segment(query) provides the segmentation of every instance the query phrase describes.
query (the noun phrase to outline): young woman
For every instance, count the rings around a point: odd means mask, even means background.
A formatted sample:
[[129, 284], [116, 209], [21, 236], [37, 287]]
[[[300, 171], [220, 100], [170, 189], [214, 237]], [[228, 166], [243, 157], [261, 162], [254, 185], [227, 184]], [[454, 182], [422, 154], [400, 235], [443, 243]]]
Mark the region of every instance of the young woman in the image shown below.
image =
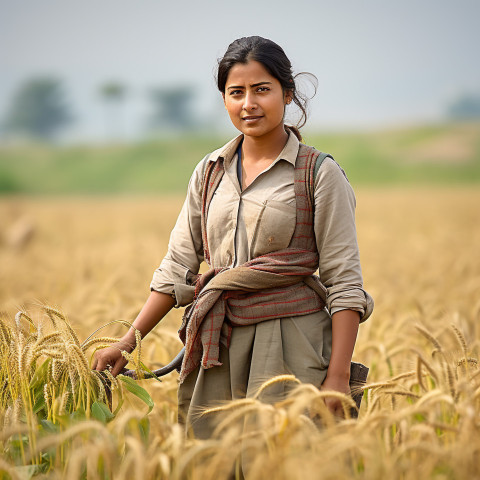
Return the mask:
[[[199, 438], [211, 435], [209, 416], [195, 415], [203, 408], [227, 400], [253, 395], [262, 383], [275, 375], [289, 373], [322, 389], [349, 393], [350, 364], [359, 324], [370, 315], [374, 303], [363, 289], [354, 217], [355, 198], [344, 172], [331, 157], [324, 158], [314, 148], [303, 145], [298, 129], [284, 124], [286, 106], [293, 102], [301, 109], [303, 124], [306, 120], [306, 103], [297, 90], [291, 64], [281, 47], [270, 40], [256, 36], [237, 39], [230, 45], [218, 66], [217, 83], [232, 123], [240, 131], [240, 135], [202, 160], [193, 173], [184, 205], [171, 235], [167, 254], [154, 274], [149, 297], [133, 324], [144, 337], [172, 307], [188, 305], [180, 335], [186, 346], [179, 386], [179, 415]], [[101, 371], [109, 366], [114, 376], [126, 365], [120, 350], [132, 351], [136, 343], [132, 328], [117, 345], [96, 352], [93, 368]], [[264, 401], [279, 399], [284, 393], [282, 384], [275, 384], [265, 391]], [[341, 402], [333, 398], [325, 401], [332, 412], [341, 413]], [[202, 276], [196, 275], [204, 259], [211, 269]], [[312, 275], [319, 268], [319, 277]]]

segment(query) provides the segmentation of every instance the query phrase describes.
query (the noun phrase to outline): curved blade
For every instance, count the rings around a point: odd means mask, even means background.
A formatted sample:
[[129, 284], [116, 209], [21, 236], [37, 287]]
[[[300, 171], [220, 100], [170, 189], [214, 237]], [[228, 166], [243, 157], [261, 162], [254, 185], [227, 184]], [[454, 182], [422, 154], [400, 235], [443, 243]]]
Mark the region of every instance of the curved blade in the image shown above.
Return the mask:
[[[153, 371], [153, 375], [147, 372], [144, 373], [144, 377], [145, 379], [163, 376], [175, 370], [180, 371], [185, 351], [185, 346], [175, 357], [170, 363], [159, 369]], [[137, 379], [136, 372], [135, 370], [125, 370], [119, 373], [128, 376], [134, 379]]]

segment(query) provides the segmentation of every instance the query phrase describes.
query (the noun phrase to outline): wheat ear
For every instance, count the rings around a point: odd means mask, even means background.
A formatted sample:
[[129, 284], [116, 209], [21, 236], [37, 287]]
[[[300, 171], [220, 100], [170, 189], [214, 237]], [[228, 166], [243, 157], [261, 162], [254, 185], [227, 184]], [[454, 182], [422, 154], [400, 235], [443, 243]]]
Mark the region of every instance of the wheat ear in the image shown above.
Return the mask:
[[286, 374], [284, 375], [279, 375], [270, 379], [262, 384], [259, 388], [257, 392], [255, 394], [253, 398], [257, 399], [263, 391], [272, 385], [283, 382], [285, 383], [288, 382], [293, 382], [299, 384], [300, 382], [294, 375], [290, 375]]
[[415, 327], [422, 335], [432, 343], [439, 352], [443, 352], [442, 346], [440, 344], [436, 338], [432, 335], [422, 326], [416, 323]]

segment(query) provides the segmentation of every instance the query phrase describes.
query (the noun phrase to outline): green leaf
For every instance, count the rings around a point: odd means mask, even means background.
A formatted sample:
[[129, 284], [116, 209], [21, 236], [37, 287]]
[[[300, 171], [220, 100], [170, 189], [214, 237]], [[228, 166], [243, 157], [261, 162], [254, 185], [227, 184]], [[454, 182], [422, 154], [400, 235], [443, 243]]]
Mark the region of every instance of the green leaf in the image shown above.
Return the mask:
[[142, 387], [135, 382], [132, 378], [122, 375], [118, 375], [117, 379], [119, 379], [125, 384], [125, 388], [131, 393], [144, 402], [149, 408], [148, 413], [150, 413], [154, 406], [154, 402], [148, 392]]
[[72, 423], [73, 418], [71, 414], [66, 413], [61, 415], [56, 415], [56, 424], [57, 422], [59, 426], [66, 427], [70, 426]]
[[37, 398], [35, 399], [35, 403], [33, 407], [33, 412], [34, 414], [38, 414], [41, 410], [45, 409], [46, 406], [45, 401], [43, 394], [39, 394]]
[[43, 385], [47, 382], [48, 370], [49, 365], [52, 359], [47, 359], [36, 369], [30, 381], [30, 389], [34, 390], [39, 387], [41, 387], [43, 393]]
[[146, 446], [148, 443], [150, 428], [150, 422], [148, 417], [143, 417], [139, 422], [139, 429], [141, 437], [145, 444]]
[[46, 433], [58, 433], [59, 431], [59, 427], [49, 420], [43, 419], [44, 420], [40, 420], [40, 424], [42, 425], [43, 429]]
[[162, 380], [150, 369], [142, 362], [140, 362], [140, 365], [143, 370], [152, 376], [152, 378], [156, 379], [158, 382], [162, 382]]
[[86, 416], [85, 411], [82, 407], [79, 408], [70, 414], [71, 421], [75, 422], [82, 421], [86, 420]]
[[110, 411], [108, 407], [105, 403], [101, 402], [94, 402], [91, 407], [91, 410], [92, 416], [103, 423], [107, 423], [109, 421], [114, 418], [114, 416]]
[[124, 398], [122, 397], [120, 397], [118, 401], [118, 402], [117, 406], [113, 412], [113, 415], [116, 416], [120, 410], [124, 402]]
[[29, 439], [28, 435], [26, 435], [16, 434], [11, 437], [9, 441], [10, 446], [11, 446], [16, 449], [19, 449], [23, 447], [21, 446], [27, 446], [29, 443]]
[[20, 479], [24, 480], [29, 480], [40, 473], [43, 473], [44, 469], [45, 468], [41, 465], [28, 465], [24, 466], [15, 466], [14, 469]]

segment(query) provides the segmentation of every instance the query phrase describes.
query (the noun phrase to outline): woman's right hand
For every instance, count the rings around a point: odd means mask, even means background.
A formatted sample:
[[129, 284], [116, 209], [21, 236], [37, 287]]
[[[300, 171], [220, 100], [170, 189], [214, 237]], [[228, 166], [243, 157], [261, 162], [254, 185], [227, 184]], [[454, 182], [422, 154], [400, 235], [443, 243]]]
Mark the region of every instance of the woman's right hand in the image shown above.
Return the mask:
[[173, 308], [175, 301], [171, 295], [159, 292], [152, 291], [144, 306], [136, 318], [128, 332], [116, 343], [110, 346], [96, 351], [93, 359], [92, 368], [97, 371], [103, 371], [108, 368], [114, 377], [119, 374], [128, 362], [122, 355], [122, 350], [131, 353], [136, 345], [136, 332], [140, 332], [142, 338]]
[[100, 371], [109, 370], [114, 377], [118, 375], [127, 364], [129, 362], [122, 356], [122, 350], [128, 352], [132, 349], [126, 348], [125, 343], [119, 342], [108, 347], [98, 350], [95, 352], [92, 366], [93, 370]]

